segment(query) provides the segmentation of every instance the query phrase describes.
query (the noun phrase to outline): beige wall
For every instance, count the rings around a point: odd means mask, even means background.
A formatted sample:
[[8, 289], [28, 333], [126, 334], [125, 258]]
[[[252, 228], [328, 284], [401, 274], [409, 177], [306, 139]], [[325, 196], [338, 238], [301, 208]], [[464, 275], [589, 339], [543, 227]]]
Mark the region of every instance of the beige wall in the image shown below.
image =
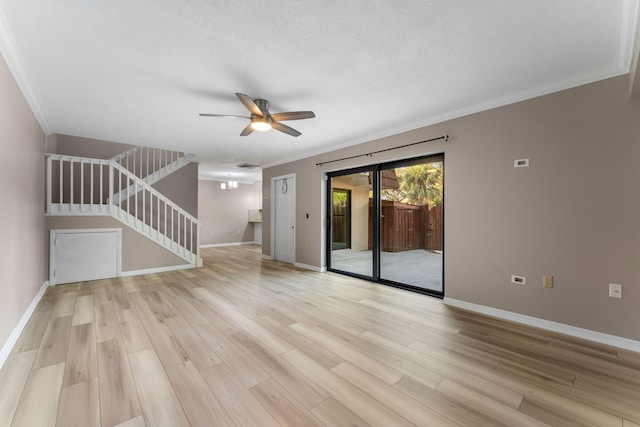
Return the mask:
[[369, 191], [368, 187], [357, 187], [352, 190], [351, 210], [352, 230], [352, 249], [358, 251], [367, 250], [368, 248], [369, 196]]
[[2, 57], [0, 55], [0, 148], [2, 152], [0, 159], [0, 193], [3, 207], [0, 211], [0, 234], [2, 241], [0, 261], [0, 347], [3, 345], [39, 289], [47, 279], [44, 246], [45, 231], [44, 222], [44, 150], [45, 136]]
[[[445, 296], [452, 298], [637, 340], [640, 336], [640, 270], [637, 265], [640, 254], [640, 168], [640, 101], [629, 97], [629, 79], [626, 75], [472, 115], [360, 145], [264, 170], [263, 194], [268, 195], [271, 177], [296, 172], [297, 184], [297, 209], [296, 262], [324, 266], [324, 176], [326, 171], [440, 152], [445, 152]], [[445, 134], [452, 136], [449, 142], [426, 144], [318, 167], [315, 163], [433, 138]], [[264, 197], [264, 217], [263, 252], [268, 255], [270, 250], [269, 199]], [[623, 283], [623, 300], [607, 298], [609, 283]], [[542, 274], [555, 275], [555, 288], [548, 289], [542, 287]], [[520, 158], [530, 158], [530, 168], [513, 169], [513, 161]], [[527, 286], [509, 284], [511, 274], [525, 275]], [[321, 219], [304, 220], [301, 213], [312, 211]]]
[[192, 162], [152, 185], [157, 190], [174, 202], [194, 217], [198, 218], [198, 163]]
[[351, 191], [351, 250], [358, 251], [368, 250], [369, 192], [369, 186], [355, 186], [351, 185], [346, 181], [350, 181], [350, 175], [348, 179], [341, 179], [341, 177], [334, 178], [333, 185], [333, 189], [337, 188]]
[[199, 210], [198, 217], [203, 224], [200, 245], [246, 242], [254, 242], [254, 236], [253, 223], [248, 223], [248, 209], [259, 209], [260, 189], [256, 185], [239, 183], [237, 188], [231, 191], [220, 191], [220, 182], [216, 181], [200, 180], [198, 187]]
[[122, 271], [125, 272], [155, 268], [168, 267], [188, 264], [187, 262], [135, 231], [125, 226], [114, 218], [105, 216], [47, 216], [46, 221], [46, 244], [49, 245], [49, 230], [113, 228], [122, 228]]
[[47, 137], [46, 152], [49, 153], [100, 159], [109, 159], [134, 147], [133, 145], [123, 144], [114, 142], [95, 139], [61, 134], [54, 134]]

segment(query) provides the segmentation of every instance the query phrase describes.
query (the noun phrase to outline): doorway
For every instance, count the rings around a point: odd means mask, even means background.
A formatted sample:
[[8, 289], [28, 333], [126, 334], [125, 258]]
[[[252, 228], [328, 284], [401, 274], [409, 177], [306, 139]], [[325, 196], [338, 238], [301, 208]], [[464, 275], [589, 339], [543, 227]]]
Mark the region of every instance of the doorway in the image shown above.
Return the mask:
[[272, 178], [271, 183], [271, 196], [272, 204], [271, 219], [273, 217], [271, 235], [272, 246], [271, 251], [274, 259], [288, 263], [294, 264], [295, 260], [295, 174]]
[[[328, 174], [328, 223], [331, 230], [327, 234], [327, 257], [329, 270], [441, 297], [444, 293], [443, 273], [444, 259], [444, 154], [436, 155], [335, 172]], [[342, 204], [347, 211], [342, 215], [337, 215], [336, 204]], [[349, 248], [342, 243], [345, 234], [351, 234]], [[347, 214], [349, 218], [348, 231], [343, 231]], [[347, 209], [345, 191], [349, 192]]]
[[[370, 193], [372, 184], [373, 170], [369, 168], [351, 170], [342, 174], [330, 175], [328, 180], [329, 186], [329, 207], [327, 211], [332, 213], [329, 220], [331, 230], [326, 234], [330, 240], [327, 246], [329, 250], [328, 267], [334, 270], [369, 279], [373, 279], [373, 270], [374, 257], [370, 247], [372, 231], [369, 216]], [[342, 236], [337, 242], [334, 237], [349, 234], [349, 246], [343, 245]], [[338, 211], [345, 215], [339, 216], [334, 214], [334, 206], [339, 204]], [[348, 202], [343, 203], [342, 197], [348, 194]], [[341, 230], [348, 225], [348, 230]], [[348, 221], [344, 221], [344, 217], [348, 217]]]

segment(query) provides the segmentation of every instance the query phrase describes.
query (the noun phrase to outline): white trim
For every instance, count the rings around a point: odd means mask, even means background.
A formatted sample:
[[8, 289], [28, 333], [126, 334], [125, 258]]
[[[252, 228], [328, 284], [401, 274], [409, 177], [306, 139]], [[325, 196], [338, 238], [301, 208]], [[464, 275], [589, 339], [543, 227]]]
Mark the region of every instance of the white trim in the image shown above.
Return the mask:
[[603, 344], [625, 349], [636, 352], [640, 352], [640, 341], [638, 341], [603, 333], [543, 319], [486, 306], [446, 297], [443, 300], [444, 304], [511, 321], [564, 334], [571, 336], [596, 342]]
[[262, 259], [270, 260], [272, 261], [276, 259], [271, 255], [262, 254]]
[[5, 342], [0, 350], [0, 368], [1, 370], [9, 356], [19, 337], [28, 322], [49, 285], [49, 281], [45, 281], [34, 297], [18, 322]]
[[630, 70], [632, 60], [635, 53], [634, 50], [637, 46], [635, 44], [635, 39], [638, 21], [638, 0], [623, 0], [620, 2], [619, 17], [619, 21], [618, 60], [617, 62], [618, 66], [628, 71]]
[[[198, 175], [198, 180], [206, 181], [219, 182], [226, 182], [229, 180], [222, 177], [212, 177], [202, 176]], [[249, 185], [254, 185], [258, 183], [259, 182], [263, 182], [260, 180], [256, 180], [252, 181], [246, 180], [241, 180], [241, 178], [234, 177], [233, 180], [238, 182], [238, 184]]]
[[225, 247], [223, 246], [236, 246], [250, 244], [259, 244], [254, 241], [244, 241], [242, 242], [232, 242], [226, 243], [212, 244], [208, 244], [200, 245], [200, 248]]
[[69, 234], [92, 233], [111, 233], [115, 232], [117, 234], [116, 271], [116, 277], [120, 277], [122, 274], [122, 228], [95, 228], [91, 229], [54, 229], [50, 230], [50, 252], [49, 281], [51, 286], [56, 285], [55, 277], [54, 273], [55, 269], [55, 240], [57, 234]]
[[157, 273], [189, 269], [197, 268], [192, 264], [182, 264], [184, 265], [167, 266], [163, 267], [159, 267], [144, 269], [137, 270], [123, 271], [120, 276], [125, 277]]
[[297, 267], [322, 273], [326, 272], [326, 267], [320, 267], [306, 264], [297, 262], [294, 262], [293, 266]]
[[[561, 82], [556, 82], [540, 87], [524, 90], [520, 92], [499, 98], [491, 99], [480, 103], [467, 106], [406, 124], [378, 132], [313, 150], [305, 151], [304, 153], [261, 165], [262, 170], [303, 159], [310, 159], [320, 155], [332, 153], [339, 150], [393, 136], [397, 136], [410, 131], [427, 127], [459, 118], [551, 94], [560, 92], [626, 74], [628, 71], [616, 65], [586, 73], [582, 75], [571, 77]], [[443, 142], [437, 142], [434, 146], [433, 153], [445, 151], [442, 146]], [[346, 163], [343, 168], [358, 167], [351, 163]], [[391, 160], [381, 157], [375, 162], [386, 162]], [[336, 165], [332, 164], [336, 171], [340, 168]], [[313, 160], [326, 160], [326, 158]]]
[[[98, 211], [72, 211], [76, 206], [78, 210], [88, 206], [96, 206], [94, 205], [80, 205], [76, 204], [72, 205], [66, 204], [51, 204], [52, 212], [45, 213], [45, 216], [49, 216], [53, 217], [60, 216], [85, 216], [89, 217], [102, 216], [112, 216], [108, 211], [108, 205], [102, 205], [106, 208], [101, 207], [97, 207]], [[69, 211], [63, 210], [64, 209], [69, 209]]]
[[50, 125], [42, 108], [39, 100], [30, 83], [24, 68], [13, 37], [9, 28], [9, 25], [3, 12], [0, 8], [0, 52], [4, 58], [6, 63], [17, 83], [25, 99], [29, 105], [35, 117], [46, 136], [52, 133]]

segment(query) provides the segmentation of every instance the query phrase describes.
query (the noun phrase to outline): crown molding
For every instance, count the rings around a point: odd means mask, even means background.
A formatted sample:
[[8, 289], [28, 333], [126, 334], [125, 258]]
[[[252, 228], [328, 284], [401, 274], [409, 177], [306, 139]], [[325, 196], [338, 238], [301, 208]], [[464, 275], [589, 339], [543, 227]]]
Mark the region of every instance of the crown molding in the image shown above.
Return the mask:
[[49, 135], [53, 133], [36, 94], [33, 89], [30, 83], [22, 63], [14, 40], [2, 9], [0, 9], [0, 51], [6, 63], [37, 120], [45, 135]]
[[618, 53], [618, 66], [628, 72], [631, 68], [631, 64], [637, 48], [636, 41], [636, 35], [639, 16], [638, 14], [640, 6], [638, 0], [621, 0], [619, 14], [619, 30]]
[[440, 123], [505, 106], [570, 89], [615, 77], [628, 73], [628, 69], [624, 69], [617, 65], [606, 67], [576, 76], [570, 77], [565, 80], [523, 91], [503, 97], [497, 98], [427, 118], [366, 136], [327, 147], [270, 163], [259, 165], [263, 170], [284, 164], [332, 152], [338, 150], [396, 135]]

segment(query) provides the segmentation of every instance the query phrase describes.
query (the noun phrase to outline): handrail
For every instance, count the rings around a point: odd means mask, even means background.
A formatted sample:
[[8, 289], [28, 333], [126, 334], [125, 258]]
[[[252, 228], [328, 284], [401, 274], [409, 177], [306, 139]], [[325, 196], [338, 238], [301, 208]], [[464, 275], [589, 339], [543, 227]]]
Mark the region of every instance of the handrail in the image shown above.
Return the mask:
[[117, 162], [117, 161], [130, 155], [138, 151], [143, 147], [140, 146], [135, 146], [109, 159]]
[[53, 153], [45, 153], [45, 157], [49, 157], [55, 160], [75, 161], [80, 162], [82, 161], [87, 162], [91, 162], [97, 164], [110, 165], [112, 160], [105, 159], [101, 159], [84, 157], [68, 155], [64, 155]]
[[179, 206], [173, 201], [148, 184], [142, 179], [138, 177], [121, 165], [112, 160], [98, 159], [76, 156], [47, 153], [45, 156], [54, 160], [72, 161], [104, 165], [108, 165], [116, 169], [147, 191], [154, 194], [162, 201], [175, 206], [175, 210], [184, 215], [194, 222], [199, 222], [199, 220]]
[[147, 183], [142, 179], [138, 177], [121, 165], [117, 163], [113, 162], [112, 167], [119, 170], [122, 174], [126, 175], [129, 179], [133, 180], [136, 184], [142, 186], [144, 190], [155, 195], [159, 199], [164, 202], [175, 206], [174, 209], [192, 221], [192, 222], [199, 223], [199, 220], [190, 214], [174, 202]]
[[151, 147], [134, 146], [126, 151], [115, 156], [110, 159], [119, 164], [140, 178], [144, 179], [153, 176], [163, 169], [168, 168], [173, 164], [179, 160], [191, 156], [184, 152]]

